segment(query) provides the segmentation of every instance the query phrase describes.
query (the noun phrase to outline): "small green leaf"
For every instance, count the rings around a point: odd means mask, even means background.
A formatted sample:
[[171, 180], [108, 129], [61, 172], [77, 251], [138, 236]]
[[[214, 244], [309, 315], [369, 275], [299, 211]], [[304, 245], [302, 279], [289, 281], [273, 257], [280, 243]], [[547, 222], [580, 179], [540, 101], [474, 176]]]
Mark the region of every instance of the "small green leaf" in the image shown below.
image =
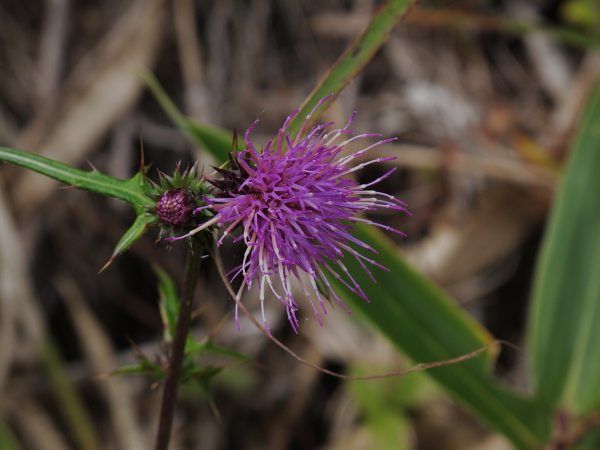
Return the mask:
[[164, 370], [159, 366], [155, 364], [149, 365], [146, 363], [144, 364], [139, 364], [124, 366], [108, 374], [108, 376], [122, 375], [141, 374], [149, 374], [153, 376], [162, 372], [163, 372], [163, 375], [157, 378], [161, 381], [164, 377]]
[[149, 215], [139, 215], [128, 230], [121, 238], [117, 244], [110, 259], [107, 263], [101, 270], [102, 271], [111, 264], [116, 257], [122, 254], [132, 246], [145, 232], [149, 227], [156, 224], [156, 218]]
[[221, 367], [204, 366], [202, 367], [193, 367], [184, 369], [182, 373], [182, 382], [188, 381], [192, 379], [198, 379], [204, 378], [209, 380], [215, 376], [222, 371]]
[[211, 402], [214, 396], [211, 383], [213, 378], [222, 371], [222, 367], [216, 367], [206, 366], [204, 367], [197, 367], [183, 370], [181, 380], [182, 383], [191, 381], [195, 381], [197, 384], [207, 396]]

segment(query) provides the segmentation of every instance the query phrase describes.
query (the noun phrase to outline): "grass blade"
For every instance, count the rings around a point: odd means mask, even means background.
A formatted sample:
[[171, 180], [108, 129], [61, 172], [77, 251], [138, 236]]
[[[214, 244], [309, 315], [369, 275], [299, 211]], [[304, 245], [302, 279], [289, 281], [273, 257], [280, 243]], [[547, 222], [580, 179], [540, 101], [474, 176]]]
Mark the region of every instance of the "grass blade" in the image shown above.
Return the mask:
[[[373, 284], [368, 275], [352, 257], [344, 257], [344, 263], [372, 302], [368, 303], [334, 280], [336, 289], [348, 303], [352, 311], [359, 313], [415, 362], [429, 362], [447, 360], [469, 353], [490, 343], [492, 338], [481, 326], [432, 283], [413, 269], [393, 251], [394, 245], [384, 239], [377, 230], [358, 224], [353, 235], [374, 248], [378, 252], [377, 261], [388, 268], [389, 272], [374, 267], [372, 272], [378, 284]], [[548, 436], [549, 424], [547, 413], [536, 402], [500, 386], [488, 372], [495, 356], [492, 351], [486, 354], [463, 362], [431, 369], [426, 372], [458, 399], [469, 406], [491, 425], [506, 435], [520, 449], [539, 448]]]
[[556, 408], [563, 402], [575, 414], [584, 414], [597, 408], [600, 403], [600, 315], [600, 274], [600, 191], [600, 150], [600, 83], [598, 83], [572, 148], [563, 183], [557, 197], [551, 216], [536, 274], [530, 328], [530, 340], [533, 359], [532, 376], [537, 393], [542, 400]]
[[[232, 133], [225, 131], [221, 128], [196, 122], [185, 116], [168, 96], [154, 75], [150, 71], [140, 71], [140, 75], [156, 98], [171, 120], [196, 148], [204, 149], [220, 164], [227, 161], [228, 155], [232, 150]], [[243, 140], [239, 146], [239, 150], [243, 149]]]
[[373, 57], [387, 39], [391, 31], [416, 2], [412, 0], [390, 0], [387, 4], [380, 8], [367, 26], [356, 38], [340, 57], [334, 65], [324, 76], [300, 108], [299, 112], [290, 124], [290, 134], [293, 138], [298, 134], [303, 122], [319, 101], [328, 95], [335, 94], [330, 99], [319, 107], [313, 116], [312, 120], [316, 121], [333, 101], [356, 77]]

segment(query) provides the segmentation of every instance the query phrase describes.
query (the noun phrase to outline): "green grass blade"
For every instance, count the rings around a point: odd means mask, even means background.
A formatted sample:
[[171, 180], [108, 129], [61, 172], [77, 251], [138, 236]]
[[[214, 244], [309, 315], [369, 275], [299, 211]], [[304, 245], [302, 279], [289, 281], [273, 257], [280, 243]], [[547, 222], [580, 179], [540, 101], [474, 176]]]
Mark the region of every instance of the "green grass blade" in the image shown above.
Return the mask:
[[321, 99], [331, 94], [335, 95], [319, 107], [313, 116], [312, 120], [316, 121], [328, 106], [356, 77], [373, 57], [387, 39], [392, 29], [404, 16], [415, 2], [411, 0], [390, 0], [377, 12], [368, 25], [355, 39], [333, 66], [324, 76], [303, 104], [299, 112], [290, 124], [290, 135], [293, 137], [297, 135], [305, 119]]
[[[389, 272], [375, 267], [372, 271], [377, 283], [373, 283], [353, 257], [344, 257], [344, 263], [371, 301], [370, 304], [353, 294], [339, 282], [335, 282], [336, 292], [340, 293], [352, 311], [361, 314], [396, 346], [416, 362], [430, 362], [447, 360], [469, 353], [490, 343], [492, 338], [486, 331], [431, 282], [413, 269], [393, 251], [394, 246], [373, 229], [359, 224], [353, 235], [374, 248], [378, 253], [376, 261], [388, 268]], [[489, 368], [494, 351], [459, 363], [431, 369], [426, 372], [458, 399], [470, 407], [491, 425], [506, 435], [520, 449], [539, 448], [547, 438], [549, 426], [548, 416], [537, 403], [500, 386], [490, 375]]]
[[564, 179], [553, 209], [540, 258], [534, 286], [530, 339], [533, 360], [532, 367], [532, 377], [539, 398], [557, 408], [562, 401], [575, 413], [583, 414], [597, 408], [600, 404], [600, 290], [600, 140], [600, 82], [591, 100], [572, 148]]
[[81, 170], [45, 157], [14, 149], [0, 147], [0, 160], [8, 162], [24, 167], [42, 174], [76, 188], [110, 196], [128, 202], [135, 208], [137, 213], [141, 213], [146, 205], [150, 205], [154, 203], [145, 193], [149, 191], [139, 174], [129, 180], [122, 180], [111, 177], [96, 170], [88, 171]]
[[[387, 39], [392, 29], [402, 18], [415, 2], [411, 0], [391, 0], [379, 10], [367, 27], [352, 43], [329, 71], [325, 75], [300, 108], [300, 112], [290, 124], [290, 136], [297, 135], [304, 120], [320, 100], [330, 94], [336, 94], [332, 98], [318, 108], [312, 118], [315, 122], [334, 98], [351, 83], [373, 57]], [[206, 149], [215, 159], [218, 164], [226, 163], [228, 155], [232, 148], [232, 134], [216, 127], [198, 123], [191, 120], [181, 113], [159, 84], [154, 75], [147, 71], [142, 71], [141, 76], [158, 101], [174, 123], [192, 143], [195, 147]], [[238, 151], [244, 148], [243, 138], [238, 141]]]
[[154, 95], [171, 120], [196, 148], [206, 149], [219, 165], [228, 160], [228, 155], [232, 150], [232, 133], [225, 131], [218, 127], [213, 126], [196, 122], [190, 119], [184, 115], [166, 93], [158, 81], [151, 72], [145, 70], [140, 72], [140, 75], [150, 90]]
[[68, 377], [59, 351], [51, 339], [47, 337], [41, 355], [55, 394], [58, 400], [58, 404], [60, 412], [78, 448], [85, 450], [100, 450], [100, 444], [89, 413], [81, 398]]

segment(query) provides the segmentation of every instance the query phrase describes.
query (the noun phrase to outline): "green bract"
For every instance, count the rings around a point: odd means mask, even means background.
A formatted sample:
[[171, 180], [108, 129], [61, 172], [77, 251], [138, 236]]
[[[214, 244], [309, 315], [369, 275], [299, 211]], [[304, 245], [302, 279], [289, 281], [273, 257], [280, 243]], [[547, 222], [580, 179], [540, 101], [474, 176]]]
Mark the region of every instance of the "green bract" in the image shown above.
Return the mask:
[[[159, 172], [160, 178], [158, 183], [152, 182], [152, 191], [147, 194], [156, 202], [147, 212], [153, 219], [152, 225], [160, 226], [159, 240], [166, 234], [170, 237], [185, 234], [194, 229], [200, 224], [211, 218], [213, 214], [206, 209], [196, 212], [197, 209], [207, 205], [203, 199], [208, 193], [210, 186], [205, 181], [204, 177], [198, 177], [197, 166], [195, 165], [181, 172], [180, 167], [176, 168], [172, 176]], [[208, 228], [204, 233], [199, 233], [198, 237], [204, 240], [207, 245], [212, 245], [211, 233]]]

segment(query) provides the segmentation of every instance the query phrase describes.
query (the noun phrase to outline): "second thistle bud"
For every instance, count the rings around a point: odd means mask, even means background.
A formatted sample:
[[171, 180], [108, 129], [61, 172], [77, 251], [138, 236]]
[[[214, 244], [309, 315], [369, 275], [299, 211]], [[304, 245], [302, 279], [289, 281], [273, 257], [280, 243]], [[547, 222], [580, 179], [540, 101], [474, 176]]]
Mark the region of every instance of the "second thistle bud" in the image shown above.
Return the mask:
[[[165, 235], [172, 237], [180, 236], [192, 230], [213, 217], [212, 211], [202, 208], [206, 206], [204, 199], [210, 187], [203, 176], [198, 176], [196, 165], [181, 172], [178, 165], [172, 176], [159, 172], [160, 178], [159, 183], [152, 183], [153, 191], [147, 194], [156, 201], [154, 206], [148, 209], [148, 213], [156, 218], [154, 225], [160, 228], [159, 240]], [[210, 238], [204, 238], [209, 242]]]
[[155, 208], [156, 213], [160, 223], [177, 229], [187, 225], [192, 215], [195, 208], [195, 203], [185, 189], [181, 188], [176, 188], [167, 191], [159, 198]]

